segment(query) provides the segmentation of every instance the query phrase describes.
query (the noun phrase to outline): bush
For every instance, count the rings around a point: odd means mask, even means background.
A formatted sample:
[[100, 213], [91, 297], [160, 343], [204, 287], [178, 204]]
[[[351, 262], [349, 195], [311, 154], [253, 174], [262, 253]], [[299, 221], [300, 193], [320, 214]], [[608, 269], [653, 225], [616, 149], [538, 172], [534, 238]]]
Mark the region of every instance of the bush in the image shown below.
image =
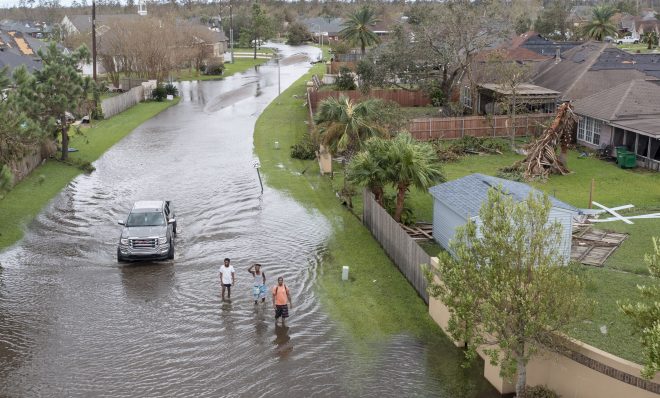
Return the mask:
[[153, 91], [152, 89], [152, 99], [156, 100], [156, 101], [160, 102], [164, 101], [167, 96], [167, 94], [166, 90], [164, 86], [159, 84]]
[[341, 67], [339, 73], [339, 74], [335, 81], [335, 84], [339, 90], [354, 90], [356, 87], [352, 72], [346, 67]]
[[214, 62], [209, 64], [208, 64], [205, 69], [205, 74], [208, 75], [222, 75], [225, 68], [224, 64], [219, 62]]
[[312, 141], [309, 135], [305, 135], [302, 139], [291, 147], [291, 153], [290, 151], [291, 158], [305, 160], [312, 160], [316, 158], [316, 151], [317, 147]]
[[560, 398], [560, 395], [552, 390], [545, 386], [538, 385], [533, 387], [526, 387], [526, 398]]
[[171, 95], [175, 97], [178, 96], [178, 91], [177, 87], [173, 84], [171, 83], [169, 83], [164, 86], [165, 91], [167, 95]]

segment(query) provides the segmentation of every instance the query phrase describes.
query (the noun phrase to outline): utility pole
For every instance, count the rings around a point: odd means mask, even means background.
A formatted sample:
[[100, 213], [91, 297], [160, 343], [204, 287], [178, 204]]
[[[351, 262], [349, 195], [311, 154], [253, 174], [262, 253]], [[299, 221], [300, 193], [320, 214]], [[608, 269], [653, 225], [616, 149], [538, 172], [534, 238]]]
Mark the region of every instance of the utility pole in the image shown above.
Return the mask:
[[233, 65], [234, 61], [234, 50], [233, 29], [233, 16], [232, 5], [231, 0], [229, 5], [230, 13], [230, 38], [231, 58], [231, 62]]
[[92, 57], [93, 79], [96, 83], [97, 79], [97, 60], [96, 37], [96, 17], [95, 0], [92, 0]]

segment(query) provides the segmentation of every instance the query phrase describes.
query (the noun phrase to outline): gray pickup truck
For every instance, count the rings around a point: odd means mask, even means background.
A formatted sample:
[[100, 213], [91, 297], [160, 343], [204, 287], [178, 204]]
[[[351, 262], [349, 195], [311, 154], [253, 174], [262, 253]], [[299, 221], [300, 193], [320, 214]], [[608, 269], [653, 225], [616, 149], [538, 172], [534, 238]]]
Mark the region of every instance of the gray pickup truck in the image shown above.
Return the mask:
[[174, 259], [174, 240], [177, 231], [175, 215], [170, 201], [138, 201], [133, 206], [126, 220], [119, 220], [118, 223], [123, 226], [117, 249], [117, 262], [132, 260], [163, 259]]

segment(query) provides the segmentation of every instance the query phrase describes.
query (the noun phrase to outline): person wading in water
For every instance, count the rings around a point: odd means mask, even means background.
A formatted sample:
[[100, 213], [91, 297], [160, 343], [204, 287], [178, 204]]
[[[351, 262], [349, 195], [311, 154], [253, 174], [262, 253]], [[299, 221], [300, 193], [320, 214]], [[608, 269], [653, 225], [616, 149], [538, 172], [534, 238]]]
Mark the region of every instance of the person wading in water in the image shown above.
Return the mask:
[[258, 300], [260, 297], [263, 304], [265, 302], [266, 292], [266, 278], [265, 273], [261, 271], [261, 265], [257, 263], [249, 267], [247, 271], [252, 275], [254, 279], [253, 284], [253, 288], [254, 304], [257, 305], [258, 304]]
[[222, 286], [222, 300], [225, 301], [225, 290], [227, 290], [229, 300], [231, 297], [231, 287], [235, 282], [235, 272], [234, 267], [230, 265], [230, 259], [225, 257], [224, 263], [220, 268], [219, 272]]
[[288, 313], [289, 305], [292, 309], [290, 294], [288, 287], [284, 284], [283, 277], [278, 277], [278, 284], [272, 289], [273, 301], [273, 305], [275, 309], [275, 323], [277, 324], [278, 318], [282, 317], [282, 327], [286, 326], [285, 325], [285, 318], [288, 318]]

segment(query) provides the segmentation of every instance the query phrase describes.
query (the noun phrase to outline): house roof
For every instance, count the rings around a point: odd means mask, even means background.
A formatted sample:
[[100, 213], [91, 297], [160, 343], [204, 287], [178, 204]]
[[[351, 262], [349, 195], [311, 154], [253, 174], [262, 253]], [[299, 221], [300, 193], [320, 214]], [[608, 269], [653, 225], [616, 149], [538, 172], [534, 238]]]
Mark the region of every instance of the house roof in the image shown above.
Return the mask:
[[660, 54], [649, 54], [652, 56], [643, 63], [637, 62], [638, 54], [630, 54], [614, 47], [607, 43], [603, 43], [590, 41], [567, 51], [562, 54], [560, 63], [553, 58], [540, 64], [537, 73], [532, 79], [533, 83], [562, 93], [561, 100], [576, 100], [610, 88], [615, 85], [638, 79], [644, 79], [654, 76], [653, 67], [660, 58]]
[[[106, 14], [104, 15], [96, 15], [96, 21], [97, 29], [101, 26], [117, 22], [130, 20], [131, 21], [141, 18], [141, 16], [137, 14]], [[81, 33], [90, 32], [92, 24], [91, 15], [84, 14], [86, 15], [67, 15], [67, 17], [73, 26]]]
[[660, 119], [660, 86], [657, 81], [639, 80], [633, 80], [575, 101], [573, 105], [575, 113], [610, 122], [625, 119], [637, 118], [647, 116], [656, 116]]
[[0, 31], [0, 68], [7, 66], [11, 72], [19, 66], [24, 65], [31, 71], [41, 68], [41, 62], [37, 53], [39, 49], [47, 45], [46, 43], [19, 32], [13, 31]]
[[342, 18], [334, 18], [330, 19], [321, 17], [316, 17], [314, 18], [310, 18], [302, 19], [300, 22], [306, 25], [312, 34], [318, 34], [319, 30], [322, 32], [326, 32], [330, 35], [335, 35], [344, 28], [343, 27], [342, 24], [346, 21]]
[[[476, 173], [458, 179], [431, 187], [429, 191], [433, 197], [448, 206], [458, 214], [467, 218], [477, 216], [482, 206], [487, 200], [487, 192], [492, 187], [496, 188], [500, 186], [504, 192], [512, 196], [514, 200], [518, 202], [526, 200], [531, 192], [535, 195], [543, 195], [543, 193], [526, 184], [522, 183]], [[577, 213], [578, 209], [551, 196], [549, 198], [553, 207], [558, 208]]]
[[[531, 84], [524, 83], [517, 86], [516, 91], [517, 95], [526, 96], [541, 96], [558, 97], [560, 93], [559, 92], [542, 87]], [[486, 83], [484, 84], [480, 84], [479, 86], [487, 89], [502, 95], [511, 95], [512, 91], [509, 87], [502, 87], [501, 84]]]
[[660, 139], [660, 117], [653, 118], [636, 119], [616, 121], [611, 123], [611, 125], [617, 127], [627, 130], [637, 132], [656, 138]]

